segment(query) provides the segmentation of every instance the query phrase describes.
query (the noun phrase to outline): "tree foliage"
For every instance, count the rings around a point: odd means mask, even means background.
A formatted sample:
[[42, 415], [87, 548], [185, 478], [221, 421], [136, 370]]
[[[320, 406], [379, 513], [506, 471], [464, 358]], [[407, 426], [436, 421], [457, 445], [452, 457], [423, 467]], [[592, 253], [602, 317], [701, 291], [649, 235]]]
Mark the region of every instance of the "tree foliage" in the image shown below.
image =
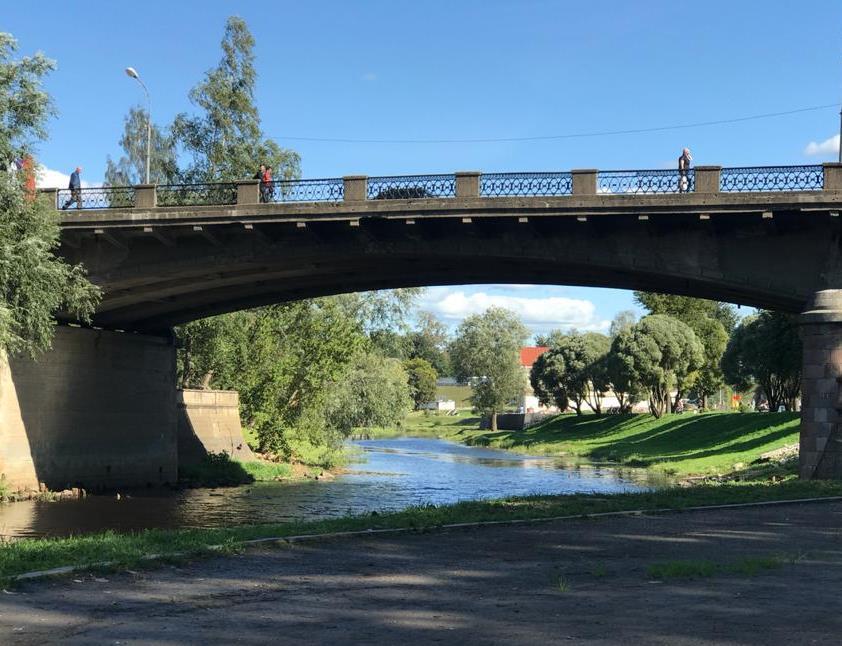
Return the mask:
[[228, 181], [252, 176], [260, 162], [271, 165], [276, 179], [293, 179], [300, 176], [300, 157], [296, 152], [281, 148], [274, 140], [263, 137], [259, 115], [254, 99], [254, 92], [257, 75], [254, 64], [254, 40], [244, 20], [237, 17], [229, 17], [221, 44], [222, 57], [218, 65], [207, 72], [203, 81], [193, 88], [189, 95], [191, 102], [201, 111], [199, 115], [178, 114], [173, 123], [172, 132], [176, 142], [190, 159], [190, 164], [180, 172], [184, 182]]
[[770, 410], [776, 410], [781, 403], [793, 410], [800, 391], [802, 356], [802, 344], [798, 334], [795, 316], [766, 310], [757, 315], [745, 318], [732, 335], [722, 358], [722, 368], [728, 383], [740, 390], [748, 390], [755, 382], [761, 386], [768, 400]]
[[[382, 323], [384, 311], [400, 317], [412, 301], [405, 292], [369, 292], [300, 301], [202, 319], [176, 328], [181, 347], [179, 351], [179, 375], [183, 387], [234, 389], [240, 391], [241, 413], [244, 424], [257, 432], [261, 450], [309, 463], [326, 464], [335, 458], [348, 427], [345, 419], [335, 411], [337, 390], [342, 390], [346, 399], [352, 392], [343, 385], [354, 365], [360, 366], [360, 356], [369, 354], [372, 345], [366, 331], [372, 326], [367, 317], [373, 316]], [[368, 391], [360, 389], [354, 410], [376, 410], [375, 406], [362, 400]]]
[[407, 374], [410, 393], [416, 409], [423, 403], [434, 401], [436, 396], [437, 380], [438, 376], [433, 366], [425, 359], [417, 357], [403, 361], [403, 366]]
[[610, 338], [613, 339], [621, 333], [629, 330], [636, 322], [636, 314], [631, 310], [622, 310], [616, 314], [610, 324], [609, 333]]
[[635, 292], [635, 300], [648, 310], [650, 314], [661, 314], [670, 316], [679, 320], [691, 327], [704, 347], [705, 362], [698, 370], [689, 374], [677, 384], [674, 405], [692, 388], [696, 391], [705, 407], [708, 397], [717, 391], [723, 382], [723, 378], [720, 364], [728, 337], [735, 327], [738, 320], [735, 307], [731, 304], [690, 297], [655, 293]]
[[449, 376], [452, 370], [448, 349], [449, 336], [446, 326], [442, 323], [430, 312], [419, 312], [415, 329], [409, 333], [408, 338], [409, 346], [407, 355], [411, 358], [416, 358], [425, 360], [433, 367], [438, 375]]
[[354, 428], [395, 426], [400, 423], [412, 408], [412, 400], [406, 372], [397, 359], [385, 359], [375, 354], [365, 354], [357, 357], [341, 380], [334, 384], [327, 395], [326, 420], [329, 426], [336, 429], [345, 436], [349, 435]]
[[[36, 354], [50, 347], [57, 312], [85, 321], [89, 320], [99, 300], [99, 290], [88, 281], [83, 266], [69, 264], [55, 254], [59, 245], [58, 218], [52, 205], [27, 193], [25, 173], [0, 172], [0, 352]], [[53, 114], [51, 99], [41, 86], [42, 78], [54, 68], [54, 63], [41, 54], [16, 60], [17, 43], [10, 34], [0, 32], [0, 161], [6, 162], [31, 155], [34, 144], [46, 135], [46, 120]]]
[[577, 414], [582, 415], [583, 405], [587, 405], [594, 413], [601, 413], [601, 405], [603, 394], [608, 388], [604, 360], [610, 348], [610, 339], [602, 334], [590, 332], [582, 334], [575, 333], [554, 336], [551, 348], [537, 359], [532, 368], [530, 378], [534, 390], [543, 404], [554, 403], [563, 409], [571, 401]]
[[460, 324], [451, 347], [451, 355], [455, 377], [462, 383], [470, 381], [473, 385], [472, 404], [477, 411], [490, 416], [492, 430], [496, 430], [497, 414], [513, 399], [523, 394], [525, 378], [519, 359], [520, 349], [528, 335], [527, 329], [513, 312], [500, 307], [491, 307], [482, 314], [469, 316]]
[[[122, 186], [142, 184], [145, 180], [147, 141], [147, 111], [140, 107], [132, 107], [124, 119], [124, 131], [119, 143], [123, 153], [116, 162], [109, 157], [106, 161], [105, 184], [111, 186]], [[177, 161], [175, 142], [170, 133], [153, 124], [151, 132], [150, 161], [150, 182], [156, 184], [169, 184], [177, 181], [179, 171]]]
[[338, 449], [343, 438], [336, 428], [331, 428], [325, 416], [325, 396], [335, 383], [339, 383], [354, 359], [367, 348], [367, 341], [359, 321], [349, 317], [346, 310], [333, 299], [325, 298], [286, 304], [218, 316], [193, 322], [176, 329], [181, 341], [179, 361], [181, 383], [186, 387], [210, 387], [239, 390], [243, 423], [257, 433], [261, 450], [275, 453], [285, 458], [325, 464]]
[[621, 369], [631, 376], [633, 381], [648, 391], [650, 412], [658, 418], [669, 410], [670, 394], [688, 375], [702, 366], [704, 361], [704, 349], [692, 329], [681, 321], [665, 315], [651, 315], [645, 317], [626, 333], [617, 336], [612, 345], [612, 352], [615, 356], [615, 360], [621, 362]]

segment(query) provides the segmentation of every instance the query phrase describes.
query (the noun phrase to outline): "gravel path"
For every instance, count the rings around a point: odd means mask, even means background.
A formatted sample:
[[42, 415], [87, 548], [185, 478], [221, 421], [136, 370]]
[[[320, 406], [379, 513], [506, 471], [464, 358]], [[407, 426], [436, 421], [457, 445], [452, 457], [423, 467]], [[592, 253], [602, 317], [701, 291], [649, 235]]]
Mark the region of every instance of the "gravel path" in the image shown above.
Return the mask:
[[[252, 550], [244, 554], [144, 572], [89, 576], [29, 584], [10, 594], [0, 594], [0, 644], [261, 644], [265, 643], [350, 644], [546, 644], [551, 643], [695, 645], [706, 644], [840, 644], [842, 636], [842, 502], [557, 522], [533, 526], [499, 527], [410, 535], [346, 539]], [[781, 567], [751, 575], [725, 575], [689, 580], [653, 581], [646, 572], [651, 564], [676, 560], [708, 560], [723, 564], [772, 555], [783, 558]]]

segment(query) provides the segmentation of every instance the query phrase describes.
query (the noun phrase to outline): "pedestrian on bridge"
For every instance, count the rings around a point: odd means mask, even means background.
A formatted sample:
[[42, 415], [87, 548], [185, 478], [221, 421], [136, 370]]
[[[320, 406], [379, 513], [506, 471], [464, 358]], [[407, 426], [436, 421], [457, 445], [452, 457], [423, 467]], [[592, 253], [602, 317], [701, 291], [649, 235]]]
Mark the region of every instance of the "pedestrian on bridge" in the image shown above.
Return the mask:
[[678, 159], [679, 183], [679, 192], [682, 193], [688, 192], [690, 185], [688, 174], [691, 165], [692, 157], [689, 148], [684, 147], [682, 153]]
[[270, 202], [272, 197], [273, 190], [272, 183], [272, 166], [266, 166], [261, 179], [261, 202]]
[[71, 174], [68, 187], [70, 190], [70, 196], [64, 204], [62, 208], [64, 210], [68, 208], [71, 204], [76, 203], [76, 208], [80, 210], [82, 206], [81, 187], [81, 181], [80, 176], [82, 169], [81, 167], [76, 167], [73, 173]]
[[259, 181], [259, 198], [262, 203], [264, 200], [262, 185], [263, 178], [266, 168], [264, 164], [260, 164], [258, 170], [252, 178]]

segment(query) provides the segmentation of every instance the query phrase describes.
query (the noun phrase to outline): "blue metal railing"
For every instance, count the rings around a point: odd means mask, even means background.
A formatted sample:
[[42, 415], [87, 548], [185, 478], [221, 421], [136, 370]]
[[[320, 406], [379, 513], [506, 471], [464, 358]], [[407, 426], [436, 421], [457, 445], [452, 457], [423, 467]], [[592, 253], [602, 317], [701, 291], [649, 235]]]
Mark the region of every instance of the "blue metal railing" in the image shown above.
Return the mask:
[[[783, 192], [824, 190], [824, 167], [820, 165], [745, 167], [723, 168], [719, 172], [719, 192]], [[516, 172], [510, 173], [469, 174], [469, 195], [486, 198], [511, 197], [548, 197], [573, 195], [573, 174], [569, 172]], [[607, 195], [643, 195], [693, 193], [696, 189], [696, 172], [693, 168], [686, 171], [655, 169], [651, 170], [618, 170], [596, 171], [596, 193]], [[432, 175], [388, 176], [351, 179], [362, 183], [353, 191], [356, 199], [381, 200], [439, 198], [454, 198], [458, 195], [456, 174], [436, 174]], [[346, 200], [346, 181], [341, 178], [321, 179], [278, 180], [267, 185], [259, 184], [256, 188], [260, 202], [284, 203], [289, 202], [340, 202]], [[242, 194], [236, 182], [160, 185], [154, 188], [157, 205], [163, 207], [235, 205]], [[127, 186], [105, 186], [95, 188], [63, 189], [56, 192], [56, 208], [83, 209], [135, 208], [138, 188]]]

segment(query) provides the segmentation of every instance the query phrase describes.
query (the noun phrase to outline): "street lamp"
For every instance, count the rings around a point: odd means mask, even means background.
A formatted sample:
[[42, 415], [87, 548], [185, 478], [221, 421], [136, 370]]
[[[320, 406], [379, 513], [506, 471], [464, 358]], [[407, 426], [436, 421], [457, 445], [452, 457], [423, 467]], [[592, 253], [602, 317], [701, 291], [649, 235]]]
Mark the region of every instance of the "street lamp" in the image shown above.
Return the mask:
[[147, 100], [147, 133], [145, 182], [148, 186], [150, 182], [150, 166], [151, 144], [151, 99], [147, 88], [139, 76], [138, 72], [132, 67], [127, 67], [125, 71], [128, 76], [138, 81], [145, 93]]

